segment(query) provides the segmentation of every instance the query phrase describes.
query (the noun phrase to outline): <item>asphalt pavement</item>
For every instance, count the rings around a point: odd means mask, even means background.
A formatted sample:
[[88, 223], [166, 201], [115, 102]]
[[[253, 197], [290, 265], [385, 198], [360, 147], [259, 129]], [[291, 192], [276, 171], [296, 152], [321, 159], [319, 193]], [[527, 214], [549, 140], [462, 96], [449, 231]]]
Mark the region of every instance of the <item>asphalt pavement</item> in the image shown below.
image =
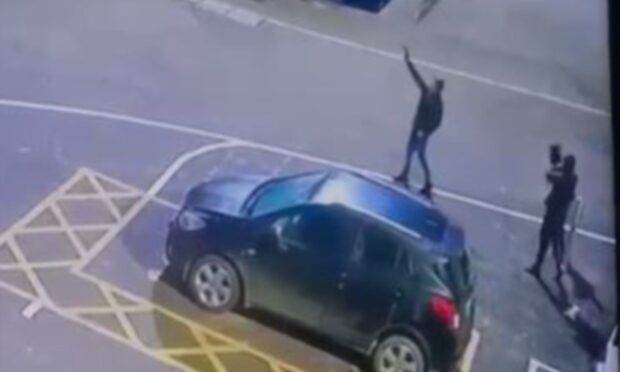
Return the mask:
[[[351, 370], [356, 358], [326, 342], [256, 314], [235, 314], [214, 318], [200, 312], [165, 281], [165, 264], [162, 257], [166, 224], [187, 187], [199, 180], [229, 174], [257, 173], [275, 175], [327, 167], [353, 166], [388, 175], [398, 170], [417, 95], [402, 63], [392, 57], [310, 33], [296, 31], [273, 22], [251, 27], [180, 1], [30, 1], [0, 3], [0, 174], [7, 175], [0, 184], [0, 285], [0, 321], [2, 325], [0, 369], [80, 370], [97, 368], [127, 370], [265, 370]], [[469, 73], [527, 87], [526, 94], [433, 69], [421, 68], [425, 76], [439, 75], [447, 79], [445, 122], [428, 149], [439, 193], [435, 201], [465, 226], [477, 271], [479, 345], [472, 345], [471, 371], [526, 371], [534, 359], [561, 371], [587, 371], [614, 321], [616, 311], [614, 247], [608, 240], [613, 234], [611, 143], [609, 117], [527, 93], [542, 91], [605, 110], [607, 96], [589, 85], [577, 94], [563, 85], [537, 85], [536, 63], [514, 63], [524, 67], [514, 69], [491, 58], [490, 65], [478, 64], [470, 51], [461, 55]], [[539, 283], [522, 271], [534, 258], [538, 225], [532, 218], [541, 214], [547, 146], [556, 141], [578, 157], [579, 191], [586, 204], [580, 227], [594, 234], [576, 236], [572, 252], [574, 268], [560, 284], [554, 281], [550, 266]], [[255, 5], [269, 16], [309, 15], [301, 26], [356, 24], [370, 16], [360, 12], [291, 3], [290, 8], [273, 1]], [[606, 75], [597, 61], [570, 60], [577, 66], [569, 72], [590, 83]], [[565, 291], [583, 309], [577, 322], [564, 317]], [[24, 216], [46, 210], [56, 216], [38, 228]], [[424, 23], [456, 15], [442, 1]], [[566, 58], [564, 45], [558, 53], [533, 53], [554, 69], [553, 58]], [[380, 23], [405, 24], [389, 7], [381, 16]], [[581, 41], [595, 54], [600, 48], [588, 29]], [[381, 48], [389, 42], [361, 37], [354, 42]], [[419, 53], [445, 53], [421, 32], [428, 47]], [[206, 151], [185, 163], [179, 161], [199, 147]], [[86, 190], [71, 192], [82, 178], [90, 183]], [[325, 11], [332, 21], [318, 20]], [[512, 52], [526, 49], [517, 42]], [[63, 240], [46, 235], [63, 233]], [[353, 27], [337, 38], [349, 37]], [[544, 40], [534, 50], [551, 44]]]
[[[104, 110], [173, 122], [306, 152], [387, 173], [395, 173], [403, 160], [405, 142], [418, 95], [402, 62], [268, 24], [251, 28], [211, 12], [202, 11], [189, 3], [139, 0], [106, 3], [63, 1], [52, 3], [21, 2], [4, 11], [1, 51], [7, 57], [0, 60], [1, 93], [2, 97]], [[479, 82], [422, 69], [424, 76], [443, 76], [446, 80], [444, 125], [429, 145], [429, 160], [438, 186], [469, 196], [540, 216], [545, 189], [544, 176], [549, 143], [559, 142], [578, 159], [579, 191], [586, 203], [583, 226], [607, 236], [613, 235], [612, 191], [611, 141], [608, 118]], [[34, 27], [26, 29], [19, 26], [28, 23]]]

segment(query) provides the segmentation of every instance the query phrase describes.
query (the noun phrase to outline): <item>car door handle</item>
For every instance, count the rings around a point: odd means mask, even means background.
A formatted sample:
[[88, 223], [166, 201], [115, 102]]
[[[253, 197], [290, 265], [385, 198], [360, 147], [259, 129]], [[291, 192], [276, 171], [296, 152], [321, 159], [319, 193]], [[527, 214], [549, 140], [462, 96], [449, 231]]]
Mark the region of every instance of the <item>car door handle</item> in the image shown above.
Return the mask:
[[242, 255], [249, 256], [255, 256], [256, 254], [256, 250], [252, 248], [248, 248], [250, 249], [243, 250], [241, 253]]
[[347, 279], [348, 277], [348, 273], [346, 272], [344, 272], [340, 274], [340, 279]]

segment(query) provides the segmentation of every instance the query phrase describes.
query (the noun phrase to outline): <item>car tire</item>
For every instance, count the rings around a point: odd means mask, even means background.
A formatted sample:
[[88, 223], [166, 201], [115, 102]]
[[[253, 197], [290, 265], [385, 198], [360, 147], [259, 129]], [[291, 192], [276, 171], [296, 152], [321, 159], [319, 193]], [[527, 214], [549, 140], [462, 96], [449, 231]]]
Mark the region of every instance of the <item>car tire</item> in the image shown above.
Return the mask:
[[215, 255], [206, 255], [198, 260], [193, 266], [188, 277], [187, 284], [188, 290], [196, 304], [202, 308], [213, 313], [220, 313], [230, 311], [240, 303], [241, 293], [240, 277], [235, 269], [227, 260]]
[[387, 337], [380, 342], [372, 356], [372, 372], [427, 372], [429, 368], [426, 357], [420, 345], [411, 338], [403, 335], [393, 335]]

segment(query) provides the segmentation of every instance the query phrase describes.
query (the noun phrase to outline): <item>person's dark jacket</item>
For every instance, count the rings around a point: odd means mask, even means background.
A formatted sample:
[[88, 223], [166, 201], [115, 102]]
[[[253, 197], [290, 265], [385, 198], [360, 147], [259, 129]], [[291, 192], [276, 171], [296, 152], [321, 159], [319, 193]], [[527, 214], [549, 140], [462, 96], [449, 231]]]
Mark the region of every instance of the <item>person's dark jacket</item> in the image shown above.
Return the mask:
[[421, 97], [418, 104], [416, 113], [413, 124], [415, 131], [420, 131], [426, 134], [431, 134], [440, 126], [443, 114], [443, 101], [440, 92], [434, 90], [429, 88], [411, 61], [407, 57], [406, 59], [407, 67], [413, 79], [419, 88], [421, 93]]
[[573, 173], [566, 173], [556, 168], [548, 172], [546, 177], [552, 186], [551, 190], [545, 201], [545, 204], [547, 209], [545, 219], [549, 219], [549, 223], [558, 226], [562, 226], [565, 222], [568, 211], [572, 202], [575, 198], [576, 187], [578, 182], [578, 176]]

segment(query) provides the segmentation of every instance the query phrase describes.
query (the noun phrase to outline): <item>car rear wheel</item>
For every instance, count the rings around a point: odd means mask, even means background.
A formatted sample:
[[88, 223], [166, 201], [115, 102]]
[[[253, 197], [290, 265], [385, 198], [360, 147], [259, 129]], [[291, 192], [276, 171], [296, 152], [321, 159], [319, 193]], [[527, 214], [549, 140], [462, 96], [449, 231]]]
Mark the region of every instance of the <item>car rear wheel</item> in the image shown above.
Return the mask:
[[373, 356], [373, 372], [427, 372], [428, 369], [426, 359], [420, 346], [410, 338], [402, 335], [394, 335], [386, 338], [379, 344]]
[[188, 288], [195, 302], [203, 308], [211, 312], [219, 313], [231, 310], [236, 307], [240, 300], [240, 279], [236, 271], [229, 262], [222, 258], [214, 255], [207, 255], [196, 262], [192, 269], [188, 278]]

